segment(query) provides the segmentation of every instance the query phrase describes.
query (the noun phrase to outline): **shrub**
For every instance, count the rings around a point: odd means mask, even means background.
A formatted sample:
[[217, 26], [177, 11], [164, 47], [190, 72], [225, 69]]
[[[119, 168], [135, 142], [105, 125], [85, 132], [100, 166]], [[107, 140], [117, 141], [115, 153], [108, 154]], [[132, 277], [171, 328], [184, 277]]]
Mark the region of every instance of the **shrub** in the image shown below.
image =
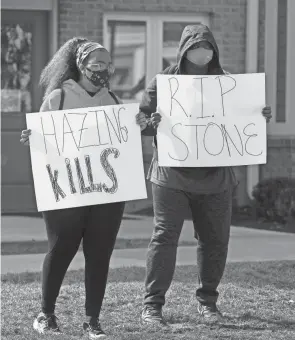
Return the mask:
[[[254, 198], [254, 205], [256, 212], [256, 216], [271, 221], [284, 222], [286, 214], [287, 214], [286, 209], [289, 211], [291, 209], [292, 204], [287, 202], [291, 202], [291, 194], [292, 190], [295, 190], [295, 179], [287, 178], [275, 178], [267, 179], [263, 180], [255, 186], [252, 193]], [[283, 205], [288, 204], [290, 205], [289, 210]], [[286, 190], [290, 189], [291, 191]]]
[[289, 223], [287, 222], [294, 224], [295, 220], [295, 187], [290, 187], [292, 188], [286, 188], [281, 191], [276, 201], [276, 209], [277, 213], [282, 219], [284, 223]]

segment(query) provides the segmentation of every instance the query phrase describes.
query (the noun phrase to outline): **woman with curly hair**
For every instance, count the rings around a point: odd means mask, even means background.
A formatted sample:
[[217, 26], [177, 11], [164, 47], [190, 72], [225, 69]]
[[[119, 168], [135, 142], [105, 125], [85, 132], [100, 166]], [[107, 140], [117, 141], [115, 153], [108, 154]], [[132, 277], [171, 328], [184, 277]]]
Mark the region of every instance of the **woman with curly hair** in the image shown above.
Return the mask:
[[[67, 269], [78, 250], [81, 240], [83, 240], [83, 250], [85, 258], [86, 320], [83, 325], [83, 329], [87, 332], [90, 339], [100, 339], [106, 336], [99, 323], [99, 316], [105, 291], [109, 267], [109, 263], [123, 215], [125, 202], [111, 203], [42, 212], [48, 236], [49, 249], [43, 263], [42, 280], [42, 311], [34, 321], [34, 329], [41, 334], [48, 333], [59, 333], [60, 331], [55, 314], [55, 304]], [[109, 79], [114, 71], [109, 52], [100, 44], [76, 37], [66, 42], [56, 53], [41, 74], [40, 83], [45, 89], [44, 100], [40, 110], [41, 112], [53, 110], [112, 105], [122, 103], [109, 89]], [[142, 114], [137, 114], [136, 119], [142, 130], [146, 127], [146, 117]], [[23, 130], [20, 141], [24, 144], [28, 144], [31, 130]]]

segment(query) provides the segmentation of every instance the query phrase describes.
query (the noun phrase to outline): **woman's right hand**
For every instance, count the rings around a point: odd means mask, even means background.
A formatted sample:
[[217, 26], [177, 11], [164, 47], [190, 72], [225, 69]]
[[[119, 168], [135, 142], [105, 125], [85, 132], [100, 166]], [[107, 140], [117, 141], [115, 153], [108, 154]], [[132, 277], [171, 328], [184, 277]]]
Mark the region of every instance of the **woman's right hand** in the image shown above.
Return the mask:
[[31, 134], [31, 130], [29, 129], [25, 130], [23, 130], [21, 134], [21, 137], [20, 142], [24, 145], [29, 145], [29, 137]]
[[157, 129], [159, 124], [161, 121], [161, 117], [160, 113], [156, 112], [154, 114], [153, 112], [151, 116], [151, 120], [152, 126], [156, 129]]

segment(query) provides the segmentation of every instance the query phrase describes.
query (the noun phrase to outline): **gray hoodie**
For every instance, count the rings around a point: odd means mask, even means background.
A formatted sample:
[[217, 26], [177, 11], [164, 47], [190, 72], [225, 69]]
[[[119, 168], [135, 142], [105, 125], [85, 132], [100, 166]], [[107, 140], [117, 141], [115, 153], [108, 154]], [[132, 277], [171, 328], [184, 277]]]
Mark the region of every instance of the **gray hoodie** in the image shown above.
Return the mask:
[[[117, 104], [107, 88], [103, 88], [97, 93], [93, 96], [89, 95], [87, 91], [82, 88], [78, 83], [71, 79], [63, 82], [64, 96], [64, 102], [63, 109], [71, 109], [87, 107], [104, 106]], [[61, 97], [61, 89], [56, 89], [50, 93], [44, 101], [40, 109], [40, 112], [51, 111], [58, 110], [60, 105]], [[118, 102], [121, 103], [121, 102], [118, 98]]]
[[[230, 167], [194, 168], [190, 167], [162, 167], [158, 165], [158, 160], [156, 131], [150, 123], [142, 133], [144, 135], [154, 136], [154, 153], [152, 162], [148, 174], [147, 178], [156, 184], [170, 188], [200, 194], [209, 194], [222, 192], [230, 189], [237, 185], [237, 181], [233, 169]], [[224, 70], [221, 68], [219, 58], [219, 51], [213, 35], [207, 26], [200, 24], [186, 26], [182, 34], [177, 55], [177, 64], [170, 66], [161, 73], [166, 74], [187, 74], [185, 71], [189, 65], [183, 63], [188, 63], [185, 57], [187, 51], [199, 42], [206, 41], [212, 45], [214, 53], [212, 59], [208, 65], [208, 74], [214, 75], [225, 74]], [[156, 77], [154, 77], [148, 86], [143, 96], [140, 106], [140, 111], [146, 114], [148, 119], [154, 111], [156, 113], [157, 103], [157, 88]]]

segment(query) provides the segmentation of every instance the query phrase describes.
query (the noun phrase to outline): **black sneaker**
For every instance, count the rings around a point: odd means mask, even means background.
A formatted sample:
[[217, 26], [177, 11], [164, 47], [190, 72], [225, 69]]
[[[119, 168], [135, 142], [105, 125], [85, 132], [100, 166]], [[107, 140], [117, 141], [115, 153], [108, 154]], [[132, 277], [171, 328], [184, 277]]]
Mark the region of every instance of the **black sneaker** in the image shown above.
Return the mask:
[[162, 310], [162, 305], [156, 304], [148, 304], [146, 305], [145, 305], [142, 311], [141, 318], [142, 322], [146, 324], [159, 324], [166, 325], [166, 321], [163, 319]]
[[98, 319], [96, 318], [92, 319], [91, 318], [90, 322], [85, 322], [83, 323], [83, 327], [84, 331], [88, 333], [89, 340], [90, 339], [102, 339], [106, 338], [106, 335], [102, 329]]
[[61, 332], [57, 324], [57, 318], [54, 314], [50, 314], [40, 313], [36, 319], [34, 320], [33, 327], [39, 334], [60, 334]]
[[222, 319], [222, 314], [218, 309], [216, 305], [216, 303], [206, 304], [207, 305], [199, 303], [198, 306], [198, 310], [199, 314], [203, 316], [206, 320], [211, 321], [218, 321]]

